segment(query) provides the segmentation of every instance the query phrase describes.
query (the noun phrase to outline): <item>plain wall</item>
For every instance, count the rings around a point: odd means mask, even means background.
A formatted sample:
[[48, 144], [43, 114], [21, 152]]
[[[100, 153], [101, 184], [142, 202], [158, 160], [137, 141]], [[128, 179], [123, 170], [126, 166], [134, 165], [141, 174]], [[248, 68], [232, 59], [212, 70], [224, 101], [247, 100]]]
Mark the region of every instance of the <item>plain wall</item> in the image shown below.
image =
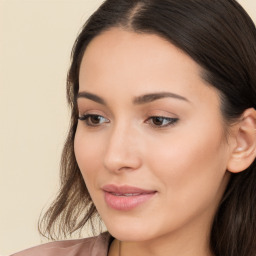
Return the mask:
[[[69, 123], [69, 113], [66, 102], [65, 93], [65, 80], [70, 61], [69, 60], [72, 45], [79, 30], [89, 15], [98, 7], [103, 0], [0, 0], [0, 112], [0, 224], [0, 255], [7, 255], [13, 252], [41, 243], [42, 241], [37, 231], [37, 221], [41, 211], [52, 199], [58, 188], [58, 176], [60, 156]], [[239, 0], [252, 17], [256, 22], [256, 0]]]

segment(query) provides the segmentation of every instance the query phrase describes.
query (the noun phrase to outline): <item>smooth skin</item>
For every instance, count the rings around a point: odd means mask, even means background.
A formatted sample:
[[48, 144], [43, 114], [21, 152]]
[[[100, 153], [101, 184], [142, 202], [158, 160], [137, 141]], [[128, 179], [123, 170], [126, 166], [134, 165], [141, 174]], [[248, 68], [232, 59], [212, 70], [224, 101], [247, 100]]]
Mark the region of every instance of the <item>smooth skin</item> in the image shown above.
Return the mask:
[[[121, 255], [158, 256], [170, 255], [189, 256], [212, 256], [209, 247], [209, 235], [213, 218], [230, 177], [230, 172], [239, 172], [248, 167], [255, 158], [255, 139], [256, 117], [254, 109], [248, 109], [237, 123], [231, 127], [227, 128], [220, 111], [220, 100], [218, 91], [202, 80], [203, 69], [187, 55], [169, 42], [155, 34], [140, 34], [118, 28], [112, 28], [93, 39], [86, 50], [80, 67], [78, 107], [80, 119], [78, 125], [74, 142], [76, 159], [94, 203], [108, 230], [117, 239], [111, 244], [109, 256], [118, 255], [118, 240], [121, 240]], [[102, 187], [107, 184], [126, 185], [157, 191], [151, 199], [129, 211], [120, 211], [113, 209], [106, 204]]]

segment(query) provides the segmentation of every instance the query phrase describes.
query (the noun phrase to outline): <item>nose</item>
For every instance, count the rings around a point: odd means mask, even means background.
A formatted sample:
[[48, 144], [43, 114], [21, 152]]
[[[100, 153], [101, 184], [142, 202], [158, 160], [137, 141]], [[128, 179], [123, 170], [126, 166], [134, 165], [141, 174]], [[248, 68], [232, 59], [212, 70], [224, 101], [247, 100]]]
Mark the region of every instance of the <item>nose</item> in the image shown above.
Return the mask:
[[140, 145], [138, 137], [132, 128], [125, 127], [121, 128], [120, 126], [113, 129], [109, 137], [105, 152], [104, 160], [104, 167], [108, 170], [112, 172], [119, 173], [124, 170], [128, 171], [132, 171], [137, 169], [141, 167], [142, 161], [140, 155]]

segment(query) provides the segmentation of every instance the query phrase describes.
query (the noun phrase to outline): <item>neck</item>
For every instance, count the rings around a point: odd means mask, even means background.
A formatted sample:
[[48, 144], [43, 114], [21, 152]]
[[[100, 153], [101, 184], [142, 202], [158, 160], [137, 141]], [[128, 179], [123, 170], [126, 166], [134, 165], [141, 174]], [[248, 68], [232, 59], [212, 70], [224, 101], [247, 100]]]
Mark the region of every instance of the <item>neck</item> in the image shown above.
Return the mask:
[[130, 242], [119, 242], [119, 247], [118, 256], [140, 255], [141, 256], [166, 256], [164, 255], [173, 256], [177, 255], [182, 256], [213, 256], [209, 248], [202, 240], [201, 243], [193, 243], [195, 242], [192, 237], [185, 243], [181, 243], [178, 241], [172, 242], [169, 240], [168, 244], [162, 241], [154, 241], [152, 244], [152, 241], [142, 242], [138, 243], [138, 242], [134, 243]]
[[194, 233], [187, 230], [186, 234], [181, 234], [178, 232], [173, 232], [170, 234], [158, 237], [151, 240], [143, 241], [120, 241], [115, 239], [111, 245], [110, 250], [108, 256], [128, 256], [132, 255], [149, 256], [187, 256], [213, 256], [209, 248], [209, 232]]

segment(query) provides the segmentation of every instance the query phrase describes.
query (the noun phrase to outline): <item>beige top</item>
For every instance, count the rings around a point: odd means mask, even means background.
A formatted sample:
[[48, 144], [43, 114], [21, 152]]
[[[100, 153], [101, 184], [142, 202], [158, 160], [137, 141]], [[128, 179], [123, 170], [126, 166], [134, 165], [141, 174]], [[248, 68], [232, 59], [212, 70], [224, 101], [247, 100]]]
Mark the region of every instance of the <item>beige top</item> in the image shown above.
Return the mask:
[[59, 241], [52, 242], [34, 247], [11, 255], [12, 256], [107, 256], [110, 243], [113, 240], [109, 233], [106, 232], [96, 237], [87, 238], [75, 240]]

